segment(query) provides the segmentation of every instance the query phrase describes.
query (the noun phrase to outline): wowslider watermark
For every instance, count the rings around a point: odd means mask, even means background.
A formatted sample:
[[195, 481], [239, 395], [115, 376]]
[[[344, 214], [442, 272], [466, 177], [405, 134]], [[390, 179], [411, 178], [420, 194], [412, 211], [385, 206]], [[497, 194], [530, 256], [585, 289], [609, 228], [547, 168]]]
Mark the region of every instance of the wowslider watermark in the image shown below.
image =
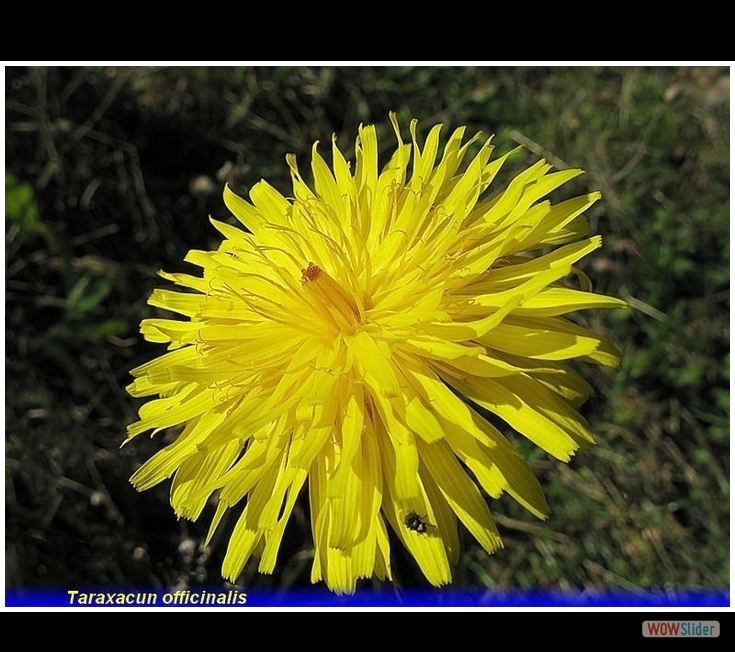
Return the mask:
[[666, 621], [644, 621], [642, 627], [642, 632], [644, 637], [673, 637], [677, 638], [688, 637], [718, 637], [720, 634], [720, 625], [718, 621], [688, 621], [668, 620]]

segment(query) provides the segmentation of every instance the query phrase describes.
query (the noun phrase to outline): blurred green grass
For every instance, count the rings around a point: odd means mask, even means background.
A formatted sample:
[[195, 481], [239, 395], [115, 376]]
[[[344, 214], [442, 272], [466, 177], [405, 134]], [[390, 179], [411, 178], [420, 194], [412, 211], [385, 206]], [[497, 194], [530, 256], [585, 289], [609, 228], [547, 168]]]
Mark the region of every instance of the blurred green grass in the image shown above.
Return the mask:
[[[422, 134], [435, 122], [494, 134], [498, 153], [523, 143], [527, 152], [510, 163], [504, 177], [542, 156], [559, 167], [582, 167], [588, 172], [565, 193], [601, 188], [604, 198], [589, 214], [596, 231], [604, 235], [604, 248], [586, 267], [598, 291], [631, 300], [631, 311], [586, 315], [589, 324], [615, 341], [625, 355], [621, 371], [584, 369], [598, 394], [583, 408], [600, 445], [563, 466], [519, 441], [546, 489], [553, 513], [546, 523], [536, 521], [509, 500], [492, 501], [506, 548], [489, 557], [467, 537], [464, 555], [455, 572], [457, 586], [502, 589], [646, 590], [729, 586], [729, 68], [560, 67], [295, 67], [267, 68], [10, 67], [5, 69], [6, 128], [6, 587], [132, 586], [155, 587], [217, 584], [226, 540], [220, 533], [207, 551], [200, 546], [208, 523], [177, 522], [168, 505], [168, 486], [137, 495], [126, 479], [160, 445], [166, 434], [118, 449], [139, 405], [124, 393], [128, 370], [160, 352], [138, 336], [138, 322], [154, 312], [145, 303], [160, 269], [181, 270], [187, 250], [217, 247], [218, 239], [206, 216], [228, 219], [220, 194], [225, 181], [242, 194], [263, 176], [286, 193], [290, 185], [284, 155], [294, 151], [305, 162], [315, 139], [326, 147], [333, 132], [349, 155], [358, 123], [377, 123], [384, 147], [394, 142], [386, 113], [395, 109], [403, 126], [417, 116]], [[288, 527], [275, 575], [262, 576], [249, 564], [241, 581], [245, 587], [309, 585], [311, 546], [305, 502]], [[426, 586], [413, 563], [396, 544], [393, 549], [397, 587]]]

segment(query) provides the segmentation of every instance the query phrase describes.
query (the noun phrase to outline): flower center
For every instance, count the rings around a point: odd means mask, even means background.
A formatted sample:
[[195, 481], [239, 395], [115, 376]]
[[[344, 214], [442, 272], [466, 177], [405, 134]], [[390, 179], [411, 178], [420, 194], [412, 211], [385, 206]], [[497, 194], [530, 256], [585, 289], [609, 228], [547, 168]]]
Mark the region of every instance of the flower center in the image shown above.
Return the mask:
[[302, 283], [312, 305], [337, 331], [350, 334], [354, 334], [362, 322], [362, 314], [355, 300], [345, 288], [336, 281], [325, 271], [313, 262], [309, 262], [307, 268], [302, 269]]

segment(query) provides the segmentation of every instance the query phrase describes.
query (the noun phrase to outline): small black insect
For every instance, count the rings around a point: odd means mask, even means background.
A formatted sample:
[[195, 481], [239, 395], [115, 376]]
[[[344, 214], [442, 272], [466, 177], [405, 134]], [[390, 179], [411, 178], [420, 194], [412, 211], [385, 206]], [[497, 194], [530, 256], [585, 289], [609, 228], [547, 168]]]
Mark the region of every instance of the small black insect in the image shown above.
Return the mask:
[[426, 533], [429, 526], [423, 519], [426, 518], [419, 516], [418, 512], [412, 511], [405, 516], [404, 523], [407, 528], [421, 534]]

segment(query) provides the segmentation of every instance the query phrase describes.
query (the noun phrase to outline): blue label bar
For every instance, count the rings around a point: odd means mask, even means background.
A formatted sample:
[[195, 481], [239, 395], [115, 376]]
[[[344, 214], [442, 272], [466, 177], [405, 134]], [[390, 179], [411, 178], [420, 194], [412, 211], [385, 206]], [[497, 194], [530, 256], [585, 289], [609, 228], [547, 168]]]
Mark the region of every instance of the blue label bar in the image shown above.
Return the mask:
[[367, 587], [350, 596], [339, 596], [319, 587], [311, 589], [203, 588], [160, 590], [98, 587], [37, 590], [33, 589], [15, 589], [5, 591], [5, 603], [6, 607], [119, 607], [123, 608], [146, 607], [212, 607], [386, 607], [627, 607], [730, 607], [729, 589], [631, 592], [599, 592], [593, 593], [522, 591], [460, 590], [448, 588], [423, 591], [408, 591], [390, 588], [379, 590]]

